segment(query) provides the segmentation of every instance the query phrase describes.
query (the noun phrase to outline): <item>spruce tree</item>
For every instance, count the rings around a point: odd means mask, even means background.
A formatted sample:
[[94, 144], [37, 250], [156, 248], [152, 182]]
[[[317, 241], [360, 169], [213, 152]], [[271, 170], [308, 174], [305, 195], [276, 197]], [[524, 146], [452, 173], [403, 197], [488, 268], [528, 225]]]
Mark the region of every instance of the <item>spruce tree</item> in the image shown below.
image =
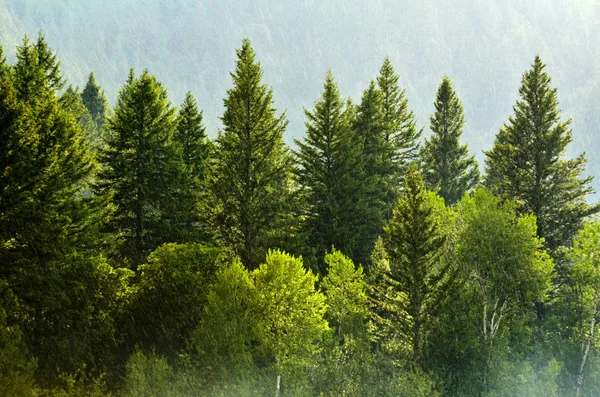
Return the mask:
[[353, 125], [356, 137], [362, 148], [360, 159], [363, 171], [362, 175], [357, 175], [353, 178], [362, 177], [359, 190], [354, 193], [363, 196], [366, 212], [360, 220], [363, 226], [364, 232], [360, 243], [366, 248], [362, 251], [363, 255], [354, 259], [367, 265], [371, 251], [378, 236], [382, 234], [384, 225], [389, 219], [399, 191], [399, 170], [393, 160], [394, 146], [387, 136], [385, 112], [382, 92], [377, 89], [375, 82], [371, 81], [369, 87], [364, 92], [357, 110], [357, 116]]
[[454, 280], [454, 274], [451, 261], [446, 260], [447, 240], [450, 225], [453, 219], [452, 214], [445, 206], [443, 200], [434, 193], [427, 190], [421, 176], [416, 169], [412, 168], [406, 178], [403, 188], [403, 192], [394, 211], [393, 217], [385, 227], [385, 235], [383, 241], [385, 252], [384, 256], [388, 262], [389, 271], [382, 265], [383, 273], [382, 281], [387, 287], [379, 289], [379, 293], [375, 294], [375, 301], [384, 303], [377, 311], [385, 313], [398, 313], [394, 305], [400, 305], [405, 316], [397, 315], [399, 324], [388, 324], [398, 329], [397, 334], [408, 343], [411, 357], [417, 361], [423, 358], [428, 328], [434, 319]]
[[203, 179], [205, 166], [209, 152], [209, 143], [203, 123], [203, 114], [198, 109], [196, 101], [191, 92], [188, 92], [179, 110], [177, 121], [177, 129], [174, 137], [177, 142], [181, 146], [183, 162], [192, 176], [199, 179]]
[[182, 164], [185, 170], [185, 180], [180, 199], [180, 208], [185, 209], [182, 220], [186, 225], [187, 240], [195, 241], [205, 238], [202, 225], [204, 224], [197, 209], [197, 205], [206, 193], [204, 182], [211, 144], [207, 137], [202, 121], [202, 112], [198, 110], [195, 98], [189, 91], [180, 108], [177, 117], [174, 138], [179, 150]]
[[[377, 77], [377, 84], [382, 96], [383, 106], [384, 128], [386, 140], [390, 142], [392, 152], [388, 154], [396, 168], [396, 187], [400, 185], [408, 169], [409, 165], [417, 159], [419, 152], [419, 145], [418, 141], [423, 131], [417, 129], [414, 113], [408, 109], [408, 100], [405, 96], [405, 90], [401, 90], [398, 83], [400, 77], [396, 74], [389, 57], [386, 57]], [[392, 199], [392, 205], [390, 209], [390, 213], [396, 201]]]
[[82, 128], [86, 137], [90, 144], [91, 149], [94, 150], [101, 144], [101, 138], [99, 132], [98, 127], [89, 111], [82, 101], [81, 95], [76, 88], [70, 86], [60, 98], [61, 105], [76, 117], [77, 122]]
[[104, 92], [96, 80], [94, 73], [90, 72], [86, 85], [81, 94], [81, 98], [84, 104], [92, 116], [93, 119], [96, 124], [99, 131], [102, 131], [105, 125], [109, 112], [109, 104]]
[[298, 179], [302, 188], [306, 218], [304, 229], [307, 236], [307, 245], [313, 251], [304, 255], [316, 266], [319, 273], [324, 273], [322, 258], [334, 245], [354, 259], [366, 245], [361, 238], [361, 225], [365, 220], [360, 200], [366, 195], [360, 190], [361, 176], [361, 144], [357, 143], [351, 127], [353, 116], [353, 106], [347, 104], [341, 99], [338, 87], [330, 70], [325, 77], [324, 90], [313, 111], [305, 110], [306, 122], [306, 134], [303, 142], [296, 141], [298, 148], [296, 155], [298, 166]]
[[232, 247], [247, 268], [254, 268], [263, 260], [268, 248], [280, 245], [279, 237], [288, 208], [291, 167], [291, 158], [283, 141], [283, 134], [287, 125], [285, 115], [277, 116], [273, 103], [272, 91], [262, 83], [262, 68], [255, 58], [255, 53], [249, 40], [245, 39], [237, 53], [236, 70], [232, 73], [233, 85], [224, 101], [225, 111], [221, 119], [224, 127], [216, 139], [216, 146], [208, 189], [212, 196], [207, 204], [207, 210], [214, 210], [216, 226], [226, 244]]
[[[0, 278], [6, 281], [19, 300], [20, 308], [11, 313], [11, 322], [21, 325], [27, 344], [39, 361], [38, 377], [45, 380], [58, 374], [56, 369], [73, 370], [82, 363], [71, 358], [78, 356], [83, 339], [77, 339], [83, 323], [78, 321], [89, 307], [74, 305], [65, 311], [65, 305], [75, 301], [77, 293], [92, 276], [86, 271], [72, 264], [77, 253], [89, 255], [94, 246], [95, 226], [93, 199], [84, 195], [95, 166], [86, 139], [74, 116], [56, 96], [56, 85], [47, 79], [46, 65], [38, 63], [37, 47], [28, 44], [19, 48], [20, 55], [15, 66], [15, 75], [0, 82], [0, 247]], [[36, 77], [28, 87], [24, 75]], [[48, 60], [56, 56], [45, 54]]]
[[24, 36], [22, 45], [17, 48], [17, 62], [14, 68], [14, 84], [18, 94], [19, 99], [33, 101], [39, 99], [45, 91], [56, 92], [64, 87], [64, 80], [60, 72], [60, 64], [57, 59], [57, 57], [48, 46], [43, 35], [40, 32], [37, 42], [33, 44], [29, 41], [28, 37]]
[[447, 205], [452, 205], [459, 201], [466, 192], [470, 190], [478, 183], [479, 177], [478, 165], [474, 157], [468, 157], [468, 145], [460, 145], [459, 140], [462, 134], [465, 122], [463, 114], [463, 106], [456, 94], [449, 78], [445, 76], [437, 91], [435, 105], [436, 112], [430, 118], [430, 127], [432, 134], [425, 142], [421, 155], [423, 174], [424, 179], [429, 189], [436, 190], [445, 201]]
[[590, 184], [592, 177], [581, 178], [586, 162], [584, 154], [572, 159], [564, 159], [566, 147], [572, 141], [571, 120], [561, 121], [558, 107], [557, 90], [550, 86], [551, 80], [540, 57], [536, 56], [531, 69], [523, 75], [519, 94], [520, 98], [513, 108], [514, 114], [497, 134], [493, 148], [486, 153], [486, 174], [485, 184], [497, 194], [516, 200], [522, 213], [532, 212], [536, 217], [538, 236], [544, 238], [546, 246], [553, 252], [561, 246], [569, 246], [574, 235], [581, 226], [584, 218], [599, 211], [600, 206], [587, 204], [586, 196], [593, 192]]
[[114, 233], [119, 243], [117, 257], [126, 260], [134, 267], [144, 262], [148, 253], [164, 242], [181, 242], [182, 225], [180, 219], [188, 214], [181, 214], [179, 198], [185, 189], [184, 171], [180, 159], [180, 154], [173, 138], [175, 127], [175, 111], [168, 99], [166, 90], [159, 81], [146, 70], [139, 77], [135, 77], [132, 70], [125, 85], [120, 92], [113, 117], [108, 120], [108, 133], [104, 147], [101, 152], [101, 161], [104, 166], [99, 175], [98, 190], [101, 194], [111, 194], [115, 210], [107, 225], [110, 232]]

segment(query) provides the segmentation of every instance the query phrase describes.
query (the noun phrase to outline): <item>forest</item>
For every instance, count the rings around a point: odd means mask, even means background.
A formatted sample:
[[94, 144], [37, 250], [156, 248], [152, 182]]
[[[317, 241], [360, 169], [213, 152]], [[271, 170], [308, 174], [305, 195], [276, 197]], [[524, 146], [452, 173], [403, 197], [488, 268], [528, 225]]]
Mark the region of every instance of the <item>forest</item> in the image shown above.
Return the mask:
[[289, 123], [250, 40], [243, 38], [231, 66], [231, 85], [224, 95], [219, 133], [211, 140], [198, 101], [190, 91], [177, 107], [165, 87], [150, 70], [129, 70], [112, 108], [93, 71], [82, 90], [68, 83], [56, 54], [41, 33], [34, 40], [25, 36], [13, 52], [0, 48], [0, 396], [76, 397], [127, 396], [323, 396], [597, 396], [600, 392], [600, 338], [597, 334], [600, 311], [600, 204], [589, 201], [593, 178], [585, 173], [586, 155], [565, 156], [574, 138], [570, 119], [561, 117], [558, 92], [540, 56], [533, 55], [530, 67], [523, 72], [513, 108], [487, 150], [482, 168], [461, 139], [466, 121], [464, 107], [450, 77], [444, 76], [431, 96], [429, 125], [420, 126], [391, 58], [384, 58], [360, 98], [344, 98], [332, 70], [323, 74], [321, 94], [304, 111], [304, 133], [289, 146], [283, 138]]

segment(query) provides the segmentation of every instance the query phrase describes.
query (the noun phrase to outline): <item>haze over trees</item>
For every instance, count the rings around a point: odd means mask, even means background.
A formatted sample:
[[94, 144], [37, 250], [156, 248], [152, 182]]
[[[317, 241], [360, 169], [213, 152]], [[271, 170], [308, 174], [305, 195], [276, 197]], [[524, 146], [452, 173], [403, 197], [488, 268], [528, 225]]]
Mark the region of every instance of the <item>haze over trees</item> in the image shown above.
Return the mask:
[[31, 396], [425, 396], [596, 396], [600, 390], [598, 344], [600, 226], [596, 217], [600, 206], [587, 201], [593, 179], [584, 173], [585, 155], [565, 157], [574, 135], [558, 108], [558, 95], [539, 55], [523, 74], [514, 113], [497, 132], [494, 144], [487, 152], [483, 184], [478, 183], [478, 165], [461, 139], [468, 115], [448, 77], [429, 93], [431, 135], [424, 140], [410, 97], [388, 57], [358, 97], [348, 97], [331, 69], [314, 104], [305, 106], [305, 135], [290, 149], [283, 138], [289, 122], [269, 84], [271, 78], [248, 38], [242, 40], [232, 65], [230, 89], [223, 92], [222, 129], [210, 133], [200, 103], [205, 93], [187, 93], [179, 108], [171, 104], [167, 87], [148, 69], [126, 73], [114, 109], [109, 109], [101, 83], [92, 72], [83, 91], [68, 85], [55, 52], [41, 33], [35, 41], [25, 37], [9, 62], [0, 50], [0, 362], [0, 394]]

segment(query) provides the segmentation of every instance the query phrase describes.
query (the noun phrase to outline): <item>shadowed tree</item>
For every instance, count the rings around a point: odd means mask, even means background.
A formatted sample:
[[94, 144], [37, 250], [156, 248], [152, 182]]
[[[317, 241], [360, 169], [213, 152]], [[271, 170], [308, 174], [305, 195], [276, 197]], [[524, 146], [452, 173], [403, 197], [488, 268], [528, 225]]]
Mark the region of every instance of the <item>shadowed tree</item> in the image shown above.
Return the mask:
[[225, 111], [221, 118], [224, 128], [218, 135], [208, 183], [208, 191], [213, 195], [205, 209], [214, 212], [215, 225], [222, 239], [235, 250], [246, 267], [255, 268], [263, 259], [269, 247], [275, 247], [281, 245], [281, 230], [286, 227], [292, 166], [292, 160], [283, 141], [283, 134], [288, 123], [284, 115], [276, 116], [272, 93], [262, 82], [263, 70], [255, 58], [255, 53], [249, 40], [245, 39], [237, 53], [236, 70], [231, 74], [233, 85], [224, 101]]

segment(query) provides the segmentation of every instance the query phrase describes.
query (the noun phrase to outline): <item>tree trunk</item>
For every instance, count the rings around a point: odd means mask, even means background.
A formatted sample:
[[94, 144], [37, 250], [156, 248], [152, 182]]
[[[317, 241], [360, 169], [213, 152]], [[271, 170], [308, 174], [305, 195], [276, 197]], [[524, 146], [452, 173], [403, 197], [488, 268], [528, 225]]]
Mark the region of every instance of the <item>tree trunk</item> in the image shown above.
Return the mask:
[[276, 392], [275, 397], [279, 397], [280, 395], [280, 373], [278, 373], [276, 379]]
[[594, 300], [594, 307], [592, 317], [590, 324], [590, 333], [585, 346], [583, 353], [582, 360], [580, 365], [576, 387], [576, 395], [579, 396], [581, 391], [582, 383], [583, 385], [584, 372], [586, 363], [591, 347], [594, 336], [595, 327], [597, 319], [598, 311], [598, 296]]

